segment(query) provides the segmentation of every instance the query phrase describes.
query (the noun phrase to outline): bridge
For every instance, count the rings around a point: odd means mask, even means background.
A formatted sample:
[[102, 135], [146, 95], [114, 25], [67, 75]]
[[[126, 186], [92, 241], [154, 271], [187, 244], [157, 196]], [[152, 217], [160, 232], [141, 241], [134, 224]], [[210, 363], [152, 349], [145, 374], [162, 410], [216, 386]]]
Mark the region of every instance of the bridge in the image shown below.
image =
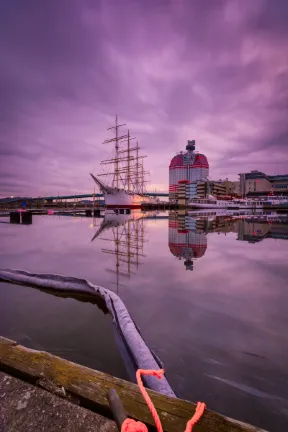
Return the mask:
[[[70, 200], [91, 198], [96, 197], [94, 198], [99, 198], [103, 197], [103, 193], [91, 193], [89, 194], [84, 194], [62, 195], [43, 196], [37, 197], [9, 197], [1, 199], [0, 202], [5, 202], [26, 201], [35, 201], [33, 200], [39, 201], [44, 200], [48, 201], [61, 200]], [[148, 192], [144, 194], [153, 197], [167, 197], [169, 196], [168, 192]]]
[[[95, 196], [92, 192], [92, 194], [68, 195], [63, 195], [40, 197], [41, 198], [38, 197], [37, 199], [51, 200], [68, 199], [76, 199], [93, 198], [94, 195], [96, 198], [103, 197], [103, 194], [101, 193], [96, 193]], [[168, 192], [147, 192], [144, 194], [153, 197], [167, 197], [169, 196]]]

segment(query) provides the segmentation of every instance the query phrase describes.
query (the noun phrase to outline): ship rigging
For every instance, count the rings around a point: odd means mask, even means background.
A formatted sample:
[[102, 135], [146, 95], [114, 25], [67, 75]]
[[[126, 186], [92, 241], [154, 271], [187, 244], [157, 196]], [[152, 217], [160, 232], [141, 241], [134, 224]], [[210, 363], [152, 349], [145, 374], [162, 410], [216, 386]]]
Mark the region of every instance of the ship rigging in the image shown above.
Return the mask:
[[109, 166], [114, 168], [112, 183], [110, 186], [105, 182], [99, 179], [100, 176], [112, 176], [108, 172], [100, 174], [97, 177], [92, 174], [91, 175], [96, 184], [98, 185], [104, 196], [106, 207], [111, 208], [139, 208], [142, 203], [156, 201], [145, 194], [145, 177], [148, 173], [144, 168], [144, 164], [143, 160], [146, 156], [138, 154], [140, 149], [138, 142], [133, 146], [130, 142], [136, 138], [130, 136], [130, 131], [128, 130], [127, 134], [121, 134], [119, 128], [127, 125], [125, 124], [119, 124], [117, 115], [115, 125], [107, 130], [114, 130], [115, 134], [113, 138], [105, 140], [102, 144], [114, 144], [114, 153], [111, 159], [101, 160], [101, 165], [109, 168]]

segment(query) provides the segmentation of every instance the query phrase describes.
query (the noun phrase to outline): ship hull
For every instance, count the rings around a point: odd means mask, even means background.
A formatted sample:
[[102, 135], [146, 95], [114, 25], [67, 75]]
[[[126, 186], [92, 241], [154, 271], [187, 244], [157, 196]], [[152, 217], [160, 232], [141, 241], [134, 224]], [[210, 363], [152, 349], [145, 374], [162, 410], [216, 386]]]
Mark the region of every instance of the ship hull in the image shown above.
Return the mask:
[[148, 196], [130, 193], [125, 190], [120, 190], [113, 193], [109, 193], [103, 192], [106, 208], [129, 208], [133, 209], [140, 208], [143, 203], [153, 203], [154, 200]]
[[106, 185], [102, 182], [96, 177], [90, 173], [91, 176], [100, 189], [104, 197], [105, 203], [106, 208], [141, 208], [141, 205], [145, 203], [157, 204], [158, 201], [157, 198], [152, 198], [144, 194], [139, 194], [128, 191], [124, 189], [120, 189]]

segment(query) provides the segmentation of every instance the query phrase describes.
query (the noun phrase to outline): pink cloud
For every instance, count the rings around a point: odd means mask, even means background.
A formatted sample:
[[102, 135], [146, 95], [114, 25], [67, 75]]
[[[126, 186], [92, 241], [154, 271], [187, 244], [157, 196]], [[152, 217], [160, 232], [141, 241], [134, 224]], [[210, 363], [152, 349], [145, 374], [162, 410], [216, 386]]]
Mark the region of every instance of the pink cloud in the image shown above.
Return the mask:
[[200, 0], [175, 2], [156, 1], [136, 2], [129, 0], [119, 3], [114, 0], [96, 3], [88, 1], [51, 1], [45, 5], [32, 1], [2, 6], [0, 21], [2, 35], [0, 45], [3, 66], [0, 71], [1, 100], [0, 104], [1, 150], [1, 195], [42, 194], [44, 189], [48, 193], [69, 193], [89, 191], [93, 188], [88, 171], [98, 172], [100, 159], [110, 151], [101, 144], [116, 112], [129, 127], [147, 155], [147, 167], [151, 172], [151, 183], [155, 185], [167, 185], [169, 160], [176, 152], [184, 149], [188, 139], [196, 139], [196, 147], [209, 158], [211, 178], [228, 177], [236, 179], [239, 172], [252, 169], [260, 169], [272, 174], [287, 171], [287, 153], [288, 67], [286, 22], [288, 17], [288, 2], [248, 1], [211, 1], [204, 5]]

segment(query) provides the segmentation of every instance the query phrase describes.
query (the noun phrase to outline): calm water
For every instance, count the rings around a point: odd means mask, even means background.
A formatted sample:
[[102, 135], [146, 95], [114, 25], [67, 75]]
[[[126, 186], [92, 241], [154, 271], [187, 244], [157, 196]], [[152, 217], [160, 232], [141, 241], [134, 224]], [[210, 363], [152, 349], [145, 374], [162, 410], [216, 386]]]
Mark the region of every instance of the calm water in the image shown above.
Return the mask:
[[[178, 396], [195, 401], [205, 401], [209, 408], [272, 431], [286, 431], [288, 423], [288, 283], [288, 225], [260, 223], [220, 218], [208, 219], [161, 214], [154, 218], [122, 223], [127, 216], [109, 216], [104, 224], [98, 219], [78, 218], [63, 216], [33, 216], [33, 224], [28, 226], [0, 223], [1, 243], [0, 257], [2, 268], [14, 268], [35, 272], [48, 272], [80, 277], [118, 292], [141, 331], [147, 343], [163, 361], [169, 382]], [[95, 305], [72, 298], [62, 298], [27, 287], [0, 283], [0, 334], [36, 349], [46, 350], [71, 360], [127, 379], [127, 374], [115, 341], [111, 319]]]

